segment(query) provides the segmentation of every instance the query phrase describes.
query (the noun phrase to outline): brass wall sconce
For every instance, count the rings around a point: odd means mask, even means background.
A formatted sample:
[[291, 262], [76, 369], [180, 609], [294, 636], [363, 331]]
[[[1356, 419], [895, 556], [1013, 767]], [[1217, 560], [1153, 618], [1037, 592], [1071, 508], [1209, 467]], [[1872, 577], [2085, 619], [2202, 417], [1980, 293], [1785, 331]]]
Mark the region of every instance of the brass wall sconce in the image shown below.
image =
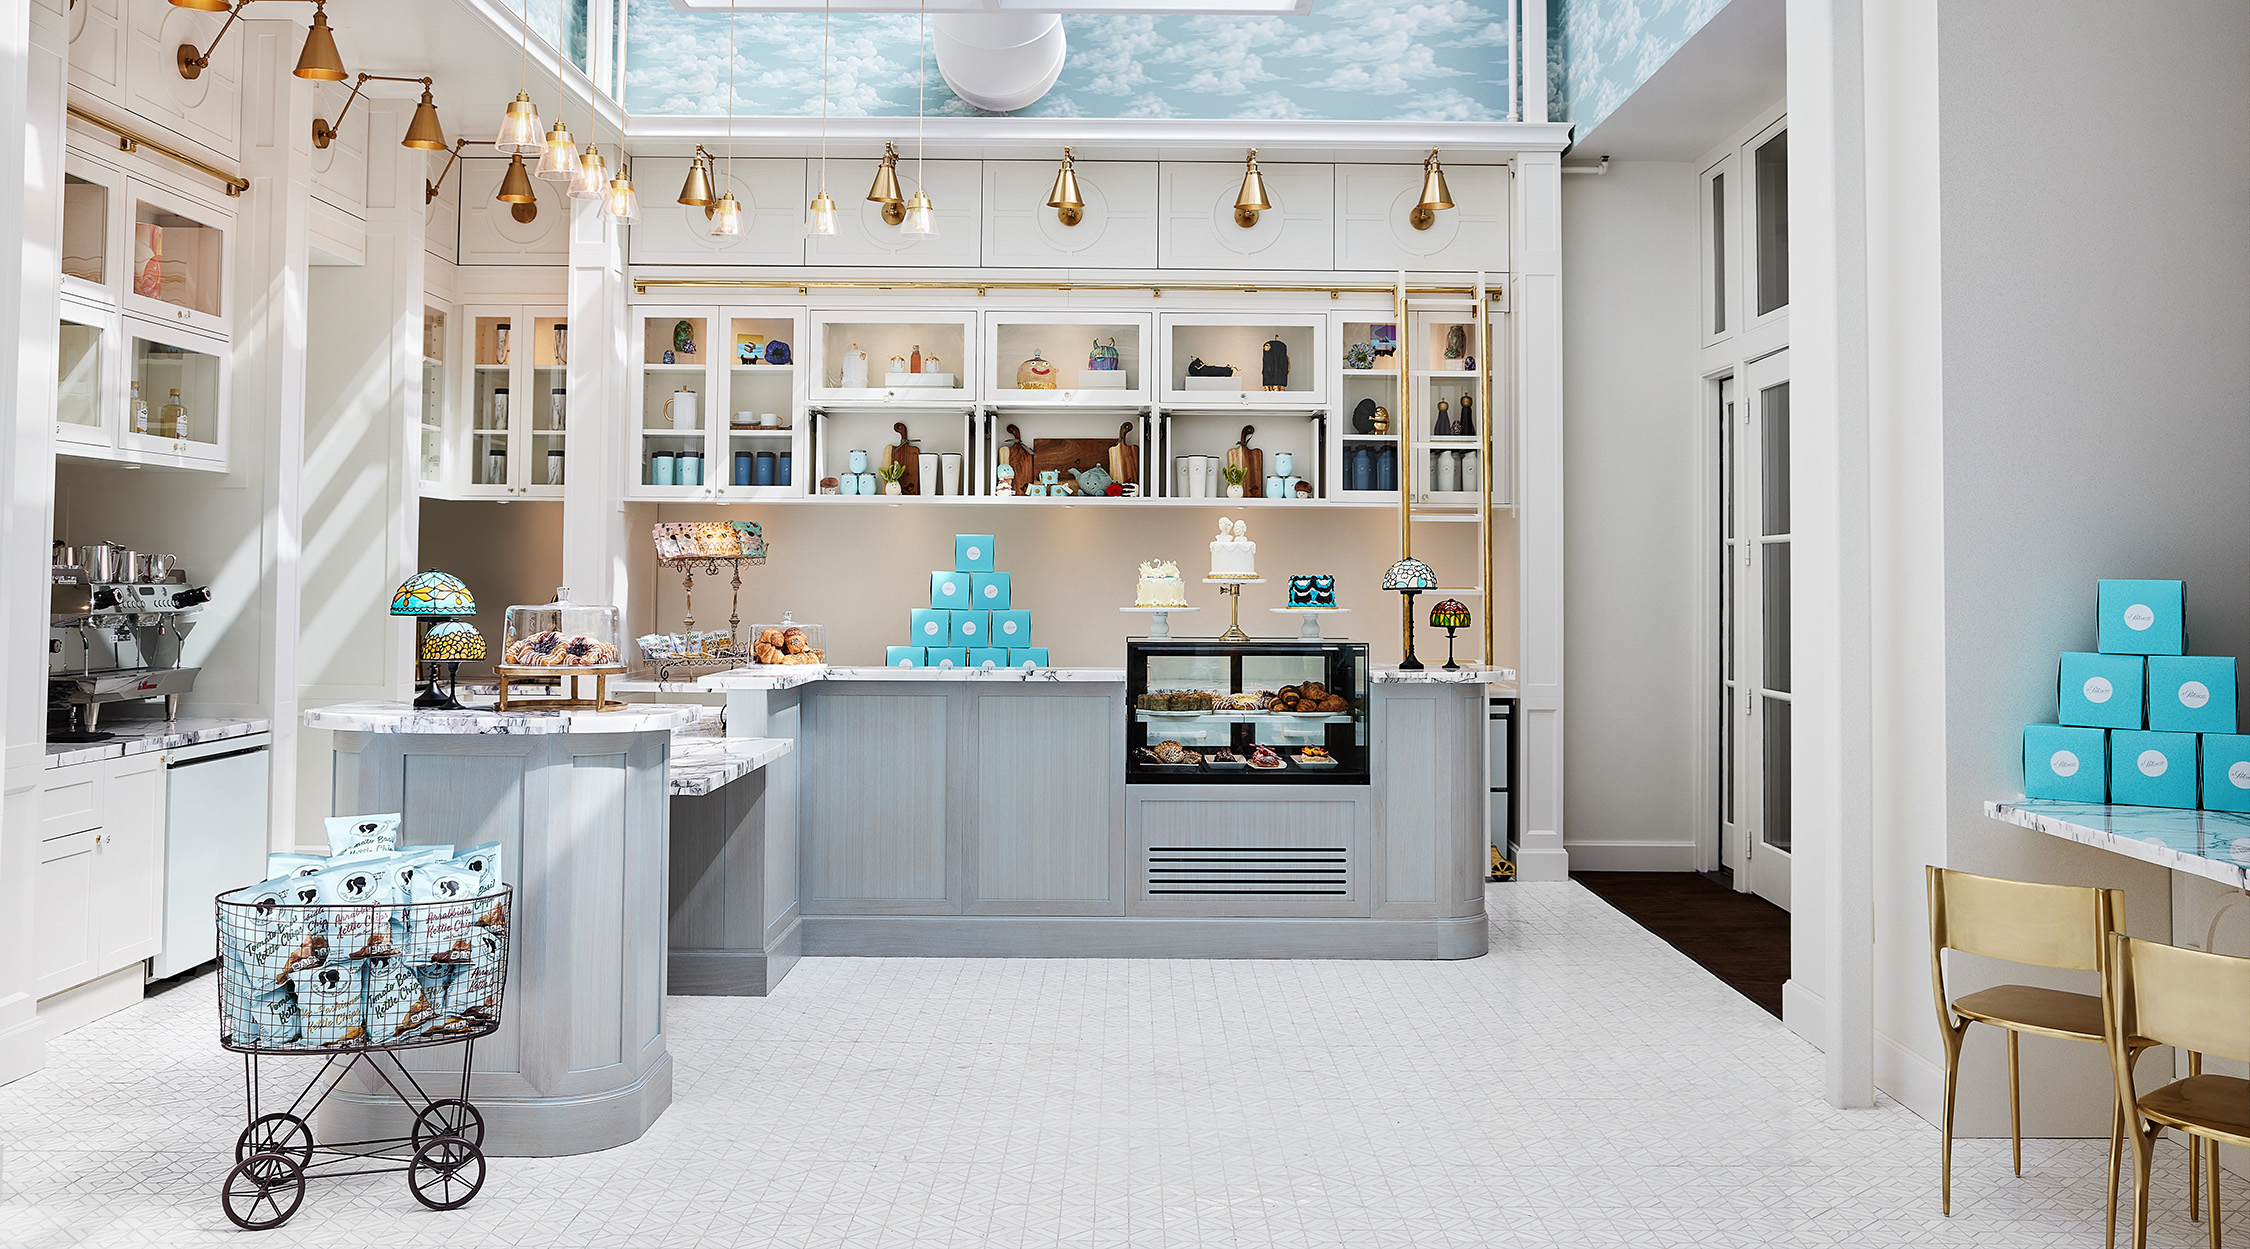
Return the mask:
[[691, 164], [676, 202], [684, 206], [703, 207], [708, 211], [716, 202], [716, 196], [713, 192], [707, 166], [709, 158], [703, 146], [699, 143], [691, 160]]
[[[340, 81], [348, 77], [325, 16], [325, 0], [313, 0], [317, 8], [313, 23], [292, 73], [297, 77], [310, 80]], [[183, 79], [194, 80], [210, 65], [210, 58], [251, 0], [171, 0], [172, 6], [203, 12], [227, 12], [230, 16], [209, 46], [199, 52], [192, 44], [182, 43], [176, 50], [176, 66]]]
[[1409, 223], [1415, 230], [1427, 230], [1434, 224], [1436, 211], [1454, 208], [1438, 157], [1438, 150], [1433, 148], [1424, 163], [1425, 174], [1420, 200], [1409, 213]]
[[402, 141], [404, 147], [433, 151], [447, 150], [448, 145], [444, 137], [432, 96], [433, 78], [423, 77], [376, 75], [361, 73], [334, 123], [316, 117], [312, 125], [312, 142], [317, 149], [327, 149], [338, 136], [342, 122], [368, 81], [420, 82], [424, 91]]
[[1251, 228], [1257, 224], [1261, 212], [1272, 207], [1266, 193], [1265, 185], [1256, 158], [1257, 149], [1253, 148], [1248, 153], [1245, 172], [1234, 210], [1234, 221], [1241, 228]]
[[897, 226], [905, 219], [905, 201], [896, 175], [897, 155], [894, 145], [887, 141], [881, 163], [866, 199], [882, 205], [882, 220], [888, 225]]
[[456, 164], [462, 151], [470, 140], [464, 138], [456, 141], [451, 148], [451, 155], [435, 181], [425, 181], [425, 204], [432, 202], [438, 197], [444, 181]]
[[534, 188], [522, 158], [522, 153], [511, 154], [510, 164], [495, 198], [510, 205], [511, 216], [519, 223], [529, 223], [537, 217], [537, 206]]
[[1047, 206], [1057, 209], [1058, 221], [1065, 226], [1075, 226], [1083, 220], [1084, 203], [1076, 181], [1070, 147], [1066, 146]]

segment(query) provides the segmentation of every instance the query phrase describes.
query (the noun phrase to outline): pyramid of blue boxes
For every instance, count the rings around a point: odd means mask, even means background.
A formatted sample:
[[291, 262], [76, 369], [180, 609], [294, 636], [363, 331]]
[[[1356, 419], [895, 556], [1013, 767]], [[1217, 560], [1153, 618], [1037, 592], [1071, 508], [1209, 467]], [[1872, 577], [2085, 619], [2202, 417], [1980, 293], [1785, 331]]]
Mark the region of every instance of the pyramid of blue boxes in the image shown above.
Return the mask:
[[2238, 734], [2236, 659], [2187, 654], [2182, 581], [2102, 580], [2098, 592], [2097, 653], [2062, 653], [2059, 664], [2057, 723], [2026, 726], [2023, 741], [2026, 798], [2250, 812], [2250, 736]]
[[1010, 573], [996, 570], [992, 535], [956, 535], [953, 569], [931, 572], [930, 606], [911, 611], [911, 644], [887, 647], [886, 665], [891, 667], [968, 668], [1047, 668], [1048, 649], [1032, 645], [1032, 612], [1014, 608]]

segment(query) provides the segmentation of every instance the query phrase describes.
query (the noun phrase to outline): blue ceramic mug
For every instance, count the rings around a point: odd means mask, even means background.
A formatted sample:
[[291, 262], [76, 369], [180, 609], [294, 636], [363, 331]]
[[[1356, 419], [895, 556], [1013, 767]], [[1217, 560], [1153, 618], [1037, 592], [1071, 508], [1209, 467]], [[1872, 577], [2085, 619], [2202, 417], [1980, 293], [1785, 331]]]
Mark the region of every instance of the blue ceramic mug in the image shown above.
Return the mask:
[[855, 475], [868, 473], [868, 453], [863, 450], [854, 450], [849, 452], [848, 461], [848, 471]]
[[858, 495], [858, 476], [853, 474], [845, 474], [839, 478], [838, 493], [842, 495]]

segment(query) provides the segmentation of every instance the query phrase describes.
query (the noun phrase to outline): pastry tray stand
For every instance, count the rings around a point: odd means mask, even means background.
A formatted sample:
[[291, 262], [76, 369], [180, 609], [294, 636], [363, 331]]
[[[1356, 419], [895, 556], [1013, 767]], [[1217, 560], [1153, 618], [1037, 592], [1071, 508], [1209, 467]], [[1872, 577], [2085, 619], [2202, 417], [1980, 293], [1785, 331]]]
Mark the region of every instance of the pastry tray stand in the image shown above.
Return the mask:
[[1253, 639], [1240, 629], [1239, 620], [1241, 587], [1248, 585], [1264, 584], [1265, 578], [1251, 578], [1206, 576], [1206, 583], [1218, 585], [1221, 593], [1230, 598], [1232, 611], [1229, 629], [1216, 639], [1223, 642], [1247, 642]]
[[[493, 669], [498, 683], [497, 697], [493, 710], [500, 712], [531, 710], [552, 711], [569, 710], [613, 711], [625, 708], [625, 702], [606, 698], [606, 680], [610, 676], [623, 674], [627, 669], [621, 664], [578, 666], [533, 666], [496, 664]], [[561, 685], [570, 692], [564, 697], [515, 698], [511, 703], [510, 688], [512, 682], [546, 687]], [[578, 680], [589, 677], [594, 681], [594, 697], [584, 698]]]
[[740, 569], [744, 566], [764, 565], [765, 555], [724, 557], [706, 556], [682, 556], [670, 559], [659, 558], [659, 564], [677, 569], [682, 573], [686, 607], [682, 625], [691, 632], [694, 625], [692, 598], [694, 575], [699, 566], [707, 576], [716, 576], [720, 565], [729, 565], [731, 575], [730, 626], [730, 646], [716, 655], [675, 657], [656, 660], [656, 677], [663, 681], [682, 671], [699, 675], [738, 668], [751, 662], [753, 656], [740, 650], [739, 592], [741, 587]]

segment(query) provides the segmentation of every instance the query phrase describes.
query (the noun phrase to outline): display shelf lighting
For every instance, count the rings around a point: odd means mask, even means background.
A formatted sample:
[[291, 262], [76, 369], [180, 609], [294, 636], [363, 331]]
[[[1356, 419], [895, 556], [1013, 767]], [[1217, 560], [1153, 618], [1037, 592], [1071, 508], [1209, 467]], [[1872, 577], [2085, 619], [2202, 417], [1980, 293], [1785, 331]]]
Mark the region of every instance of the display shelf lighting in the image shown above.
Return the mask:
[[1056, 209], [1059, 222], [1065, 226], [1074, 226], [1082, 221], [1085, 204], [1080, 192], [1075, 175], [1071, 147], [1066, 147], [1046, 206]]
[[[297, 78], [319, 81], [341, 81], [348, 76], [325, 16], [325, 0], [312, 0], [317, 5], [313, 22], [292, 72]], [[196, 80], [210, 64], [210, 59], [227, 33], [252, 0], [170, 0], [173, 7], [211, 13], [228, 12], [228, 19], [209, 46], [199, 51], [192, 43], [181, 43], [175, 51], [175, 65], [183, 79]]]
[[1433, 148], [1424, 162], [1424, 179], [1419, 203], [1409, 212], [1409, 223], [1415, 230], [1428, 230], [1436, 219], [1436, 211], [1455, 208], [1438, 157], [1438, 149]]
[[1242, 229], [1257, 225], [1262, 212], [1272, 208], [1257, 161], [1257, 149], [1253, 148], [1248, 152], [1243, 180], [1235, 205], [1234, 220]]

